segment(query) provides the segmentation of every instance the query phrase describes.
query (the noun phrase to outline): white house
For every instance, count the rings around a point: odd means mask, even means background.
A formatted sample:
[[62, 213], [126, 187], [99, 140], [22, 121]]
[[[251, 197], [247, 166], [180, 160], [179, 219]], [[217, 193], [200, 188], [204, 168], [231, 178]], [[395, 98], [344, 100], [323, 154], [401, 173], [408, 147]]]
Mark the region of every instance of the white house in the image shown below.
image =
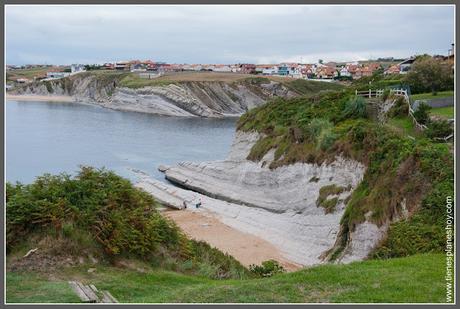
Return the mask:
[[70, 73], [66, 72], [47, 72], [47, 79], [57, 79], [66, 77], [70, 75]]
[[262, 69], [262, 74], [265, 75], [277, 75], [278, 73], [278, 67], [276, 66], [272, 66], [274, 67], [267, 67]]
[[347, 66], [346, 68], [345, 66], [341, 68], [339, 72], [340, 72], [340, 76], [351, 77], [352, 74], [348, 71]]
[[214, 66], [214, 67], [213, 71], [218, 72], [232, 72], [232, 70], [230, 66], [226, 65], [218, 65]]
[[71, 73], [73, 74], [81, 72], [85, 72], [86, 70], [84, 65], [78, 64], [72, 64], [71, 67]]
[[413, 62], [415, 62], [415, 57], [411, 57], [399, 63], [398, 65], [400, 69], [400, 74], [405, 74], [409, 71], [411, 66], [412, 66]]

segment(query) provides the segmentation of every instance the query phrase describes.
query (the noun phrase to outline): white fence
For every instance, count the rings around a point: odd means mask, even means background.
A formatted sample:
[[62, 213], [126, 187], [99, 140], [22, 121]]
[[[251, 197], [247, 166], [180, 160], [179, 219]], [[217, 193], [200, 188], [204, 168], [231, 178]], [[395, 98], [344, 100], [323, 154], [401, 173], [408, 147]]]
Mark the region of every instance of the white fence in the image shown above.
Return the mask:
[[[401, 96], [405, 99], [404, 100], [408, 106], [409, 113], [408, 113], [414, 124], [417, 129], [421, 131], [428, 129], [426, 125], [418, 123], [414, 115], [414, 111], [411, 105], [409, 96], [406, 90], [402, 89], [390, 89], [390, 94]], [[384, 90], [373, 90], [369, 89], [368, 91], [355, 91], [355, 95], [367, 98], [378, 97], [382, 97]], [[447, 141], [455, 135], [453, 133], [448, 136], [441, 138], [435, 138], [433, 139]]]

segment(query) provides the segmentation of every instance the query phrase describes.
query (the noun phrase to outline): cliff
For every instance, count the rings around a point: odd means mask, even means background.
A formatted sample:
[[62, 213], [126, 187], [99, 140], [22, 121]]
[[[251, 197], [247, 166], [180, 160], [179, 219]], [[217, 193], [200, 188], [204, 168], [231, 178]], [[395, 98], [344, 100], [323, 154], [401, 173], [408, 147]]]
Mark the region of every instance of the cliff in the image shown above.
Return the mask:
[[335, 89], [340, 86], [326, 83], [306, 81], [302, 80], [294, 83], [290, 80], [282, 81], [265, 78], [253, 78], [241, 77], [230, 79], [224, 79], [220, 76], [203, 79], [199, 74], [196, 79], [181, 79], [177, 77], [168, 79], [142, 79], [132, 73], [102, 72], [95, 73], [87, 72], [56, 80], [36, 82], [13, 89], [10, 93], [18, 95], [63, 95], [72, 96], [74, 100], [94, 104], [113, 109], [150, 113], [173, 116], [186, 116], [215, 117], [238, 116], [255, 107], [260, 106], [274, 97], [288, 98], [318, 90]]
[[[326, 164], [297, 163], [272, 170], [268, 167], [273, 158], [273, 152], [268, 153], [261, 162], [254, 162], [247, 159], [251, 149], [260, 137], [258, 133], [238, 132], [227, 160], [197, 163], [184, 162], [174, 166], [165, 168], [165, 178], [181, 187], [200, 193], [212, 199], [203, 202], [205, 209], [217, 214], [226, 224], [264, 239], [276, 246], [293, 262], [303, 265], [310, 265], [322, 263], [321, 255], [333, 246], [340, 228], [340, 221], [345, 209], [345, 202], [357, 185], [361, 182], [365, 169], [361, 163], [338, 156], [333, 162]], [[316, 204], [323, 188], [332, 187], [340, 188], [340, 192], [328, 195], [325, 199], [337, 201], [330, 211]], [[164, 195], [164, 190], [152, 191], [152, 182], [146, 186], [144, 181], [144, 187], [167, 204], [171, 203], [170, 197]], [[363, 259], [370, 248], [362, 248], [357, 244], [358, 249], [349, 254], [350, 260]], [[187, 199], [191, 197], [185, 192], [179, 193], [177, 188], [171, 191], [177, 199], [178, 194]], [[159, 187], [168, 185], [155, 185]], [[180, 207], [180, 202], [175, 205]]]
[[198, 195], [206, 198], [206, 209], [220, 217], [226, 224], [263, 238], [277, 247], [296, 263], [306, 265], [329, 261], [347, 262], [374, 257], [391, 257], [443, 250], [443, 219], [445, 215], [442, 207], [446, 196], [453, 196], [453, 158], [448, 145], [430, 142], [425, 139], [410, 139], [367, 115], [365, 106], [346, 92], [332, 92], [309, 97], [276, 100], [245, 113], [239, 120], [237, 134], [227, 160], [201, 163], [183, 162], [171, 167], [162, 167], [167, 179], [181, 188], [144, 180], [144, 187], [165, 204], [181, 208], [181, 202]]

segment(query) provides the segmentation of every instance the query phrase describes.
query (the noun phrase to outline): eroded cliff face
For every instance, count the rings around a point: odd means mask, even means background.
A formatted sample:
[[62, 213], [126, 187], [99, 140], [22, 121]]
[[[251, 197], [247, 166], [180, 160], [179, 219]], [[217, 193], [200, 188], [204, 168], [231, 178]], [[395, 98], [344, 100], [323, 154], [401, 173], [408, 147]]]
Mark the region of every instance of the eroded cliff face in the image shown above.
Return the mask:
[[[189, 195], [198, 194], [207, 198], [205, 205], [211, 211], [217, 214], [223, 222], [231, 226], [260, 237], [275, 245], [291, 260], [302, 265], [311, 265], [326, 262], [325, 256], [337, 241], [340, 229], [340, 221], [345, 211], [346, 200], [362, 180], [366, 167], [359, 162], [338, 156], [334, 162], [322, 165], [302, 163], [298, 163], [273, 169], [267, 168], [273, 157], [272, 150], [258, 163], [246, 159], [252, 147], [261, 136], [257, 133], [238, 132], [229, 154], [226, 160], [200, 163], [184, 162], [172, 167], [164, 167], [165, 178], [184, 189], [173, 188], [169, 185], [147, 182], [142, 186], [166, 204], [170, 203], [180, 208], [182, 194], [186, 200]], [[366, 220], [351, 235], [350, 240], [338, 261], [347, 262], [364, 259], [385, 234], [386, 230]], [[322, 188], [332, 186], [343, 189], [339, 192], [329, 195], [325, 200], [338, 200], [330, 212], [317, 203]]]
[[253, 84], [245, 82], [237, 82], [231, 83], [206, 81], [208, 82], [191, 81], [157, 85], [135, 89], [120, 86], [121, 77], [113, 76], [109, 78], [86, 73], [82, 73], [63, 79], [33, 83], [13, 90], [12, 94], [39, 95], [65, 95], [72, 96], [74, 100], [94, 104], [113, 109], [150, 113], [163, 115], [193, 117], [193, 116], [210, 117], [239, 116], [248, 110], [263, 104], [272, 97], [290, 97], [298, 95], [285, 87], [282, 83], [271, 81], [265, 84]]

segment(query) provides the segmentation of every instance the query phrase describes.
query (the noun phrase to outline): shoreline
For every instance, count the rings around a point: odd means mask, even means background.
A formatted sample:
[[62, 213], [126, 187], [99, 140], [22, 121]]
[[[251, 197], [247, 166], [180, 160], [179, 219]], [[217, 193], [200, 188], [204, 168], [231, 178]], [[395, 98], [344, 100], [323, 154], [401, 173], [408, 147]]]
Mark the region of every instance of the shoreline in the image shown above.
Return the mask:
[[272, 259], [278, 261], [285, 269], [288, 272], [297, 271], [304, 267], [288, 259], [274, 245], [259, 237], [234, 228], [221, 221], [218, 216], [208, 211], [198, 211], [189, 209], [185, 210], [180, 210], [168, 209], [162, 212], [166, 217], [174, 221], [187, 236], [198, 241], [203, 241], [227, 254], [231, 255], [243, 265], [248, 268], [251, 264], [259, 265], [263, 262]]
[[25, 101], [37, 101], [58, 102], [75, 102], [72, 96], [56, 96], [36, 95], [16, 95], [6, 94], [5, 98], [6, 100]]
[[[138, 172], [139, 180], [135, 186], [149, 193], [161, 204], [167, 208], [162, 213], [172, 220], [191, 238], [204, 241], [226, 253], [230, 254], [243, 265], [260, 264], [264, 261], [272, 259], [276, 260], [288, 271], [296, 271], [306, 266], [293, 256], [292, 246], [286, 248], [262, 231], [265, 229], [256, 223], [256, 230], [248, 228], [247, 218], [240, 218], [239, 214], [243, 211], [251, 212], [251, 208], [230, 203], [212, 198], [208, 196], [161, 182], [151, 178], [142, 172]], [[193, 206], [199, 198], [202, 202], [202, 206], [198, 209]], [[189, 205], [185, 210], [183, 206], [184, 201]]]

